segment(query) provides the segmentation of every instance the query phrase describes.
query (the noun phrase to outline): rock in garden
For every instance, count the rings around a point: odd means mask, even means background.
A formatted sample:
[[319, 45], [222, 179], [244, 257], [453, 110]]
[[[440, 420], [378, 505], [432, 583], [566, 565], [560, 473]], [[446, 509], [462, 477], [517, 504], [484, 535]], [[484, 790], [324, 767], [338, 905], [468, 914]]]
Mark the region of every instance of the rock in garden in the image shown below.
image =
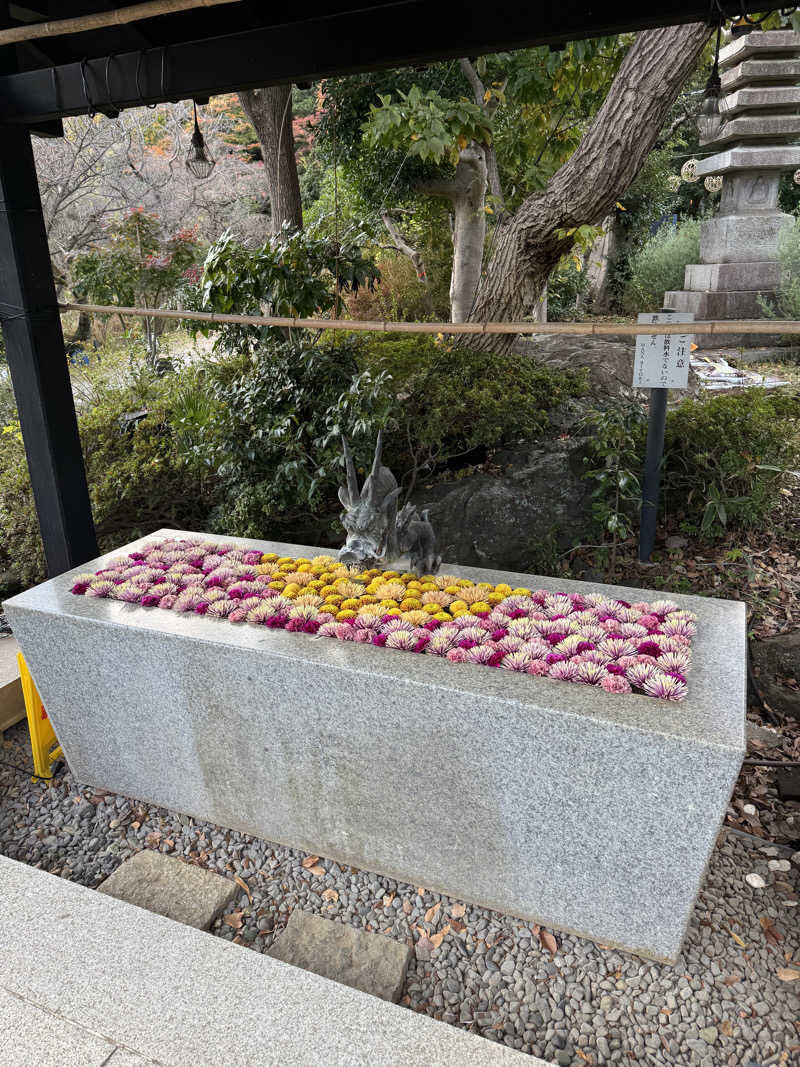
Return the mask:
[[759, 889], [764, 888], [766, 885], [764, 878], [756, 872], [752, 872], [745, 875], [745, 880], [752, 888]]
[[408, 966], [413, 956], [410, 946], [383, 935], [370, 933], [297, 909], [292, 913], [286, 928], [267, 953], [274, 958], [389, 1001], [396, 1002], [401, 995]]

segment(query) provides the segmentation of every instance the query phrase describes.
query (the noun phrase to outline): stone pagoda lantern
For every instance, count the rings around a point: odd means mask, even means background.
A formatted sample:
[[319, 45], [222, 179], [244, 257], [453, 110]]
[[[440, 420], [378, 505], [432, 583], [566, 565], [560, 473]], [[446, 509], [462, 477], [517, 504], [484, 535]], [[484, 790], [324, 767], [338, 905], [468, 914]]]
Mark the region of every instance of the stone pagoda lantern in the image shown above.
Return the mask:
[[[696, 319], [742, 319], [763, 317], [757, 297], [772, 298], [779, 283], [777, 249], [779, 233], [795, 220], [778, 208], [778, 191], [781, 172], [800, 168], [800, 33], [790, 30], [755, 31], [738, 38], [720, 51], [721, 107], [725, 121], [711, 139], [700, 144], [714, 153], [697, 163], [697, 179], [719, 175], [723, 180], [719, 214], [701, 224], [700, 263], [687, 265], [683, 290], [665, 293], [664, 307], [693, 313]], [[744, 347], [761, 339], [734, 334], [726, 336], [724, 344]], [[699, 334], [696, 339], [699, 347], [719, 347], [720, 337]]]

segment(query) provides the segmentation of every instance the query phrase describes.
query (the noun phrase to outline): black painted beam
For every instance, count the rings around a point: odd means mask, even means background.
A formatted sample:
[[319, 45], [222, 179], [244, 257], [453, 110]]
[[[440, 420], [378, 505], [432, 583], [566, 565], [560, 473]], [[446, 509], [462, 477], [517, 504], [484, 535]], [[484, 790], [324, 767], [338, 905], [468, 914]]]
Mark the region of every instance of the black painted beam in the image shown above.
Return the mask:
[[16, 399], [48, 571], [51, 577], [95, 557], [98, 553], [48, 247], [29, 131], [25, 126], [0, 127], [0, 308], [7, 358]]
[[[192, 22], [187, 20], [187, 39], [168, 48], [163, 86], [161, 50], [117, 54], [109, 64], [106, 84], [106, 58], [96, 58], [84, 64], [85, 86], [80, 63], [0, 76], [0, 122], [31, 123], [108, 107], [109, 95], [117, 108], [210, 95], [292, 81], [312, 81], [322, 77], [421, 63], [708, 19], [708, 0], [664, 0], [648, 5], [630, 0], [591, 6], [574, 0], [544, 6], [497, 0], [488, 11], [483, 0], [398, 0], [342, 11], [338, 4], [336, 12], [216, 37], [191, 40]], [[752, 0], [742, 0], [745, 11], [763, 10]], [[91, 55], [91, 34], [87, 34], [87, 55]]]

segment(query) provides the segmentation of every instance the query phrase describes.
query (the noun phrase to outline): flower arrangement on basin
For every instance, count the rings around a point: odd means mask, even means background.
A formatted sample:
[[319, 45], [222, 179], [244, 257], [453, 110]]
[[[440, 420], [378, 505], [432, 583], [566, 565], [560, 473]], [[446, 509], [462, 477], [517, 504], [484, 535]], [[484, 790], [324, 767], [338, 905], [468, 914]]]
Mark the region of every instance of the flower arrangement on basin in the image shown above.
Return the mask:
[[675, 702], [685, 698], [696, 616], [667, 599], [630, 603], [597, 593], [564, 593], [475, 582], [455, 575], [423, 575], [347, 565], [327, 555], [295, 559], [237, 545], [196, 539], [152, 541], [130, 555], [113, 559], [100, 571], [78, 575], [72, 593], [241, 623], [246, 623], [444, 658], [452, 662], [488, 666], [562, 681], [597, 686], [612, 694], [638, 693]]

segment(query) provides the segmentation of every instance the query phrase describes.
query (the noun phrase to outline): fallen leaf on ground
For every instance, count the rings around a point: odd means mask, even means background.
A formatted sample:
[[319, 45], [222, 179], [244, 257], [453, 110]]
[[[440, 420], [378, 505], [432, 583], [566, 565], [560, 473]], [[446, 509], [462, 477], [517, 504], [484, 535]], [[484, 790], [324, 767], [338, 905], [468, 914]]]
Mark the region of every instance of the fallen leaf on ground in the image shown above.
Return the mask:
[[557, 952], [558, 948], [558, 944], [555, 937], [550, 932], [540, 928], [539, 934], [539, 938], [541, 945], [553, 954]]
[[742, 977], [736, 974], [731, 974], [726, 977], [723, 981], [724, 986], [731, 986], [740, 982]]
[[464, 905], [459, 903], [457, 903], [451, 906], [450, 913], [452, 917], [458, 919], [462, 918], [465, 914], [466, 909]]
[[434, 948], [438, 949], [441, 945], [444, 938], [450, 931], [450, 927], [447, 923], [443, 928], [429, 939]]
[[243, 889], [247, 896], [252, 905], [253, 900], [251, 892], [245, 881], [236, 874], [233, 879], [239, 887]]
[[734, 940], [740, 947], [744, 948], [748, 947], [746, 943], [734, 931], [727, 927], [729, 932]]
[[338, 901], [339, 897], [338, 892], [331, 888], [327, 888], [321, 895], [323, 900], [327, 902], [333, 903]]
[[720, 1022], [719, 1027], [720, 1032], [725, 1036], [732, 1036], [733, 1032], [733, 1025], [730, 1020], [725, 1019]]
[[308, 869], [318, 864], [320, 857], [315, 855], [310, 855], [305, 858], [302, 862], [302, 866], [307, 869]]
[[456, 919], [453, 919], [450, 924], [451, 930], [456, 933], [460, 934], [466, 930], [466, 925], [462, 922]]
[[800, 970], [792, 968], [779, 968], [776, 973], [779, 980], [786, 982], [793, 981], [800, 979]]
[[234, 929], [240, 929], [242, 925], [242, 911], [234, 912], [223, 917], [223, 922]]
[[402, 903], [402, 909], [405, 915], [409, 915], [413, 909], [413, 907], [410, 901], [405, 898]]
[[383, 900], [383, 907], [389, 907], [393, 901], [396, 895], [395, 891], [390, 893], [391, 894], [384, 895]]
[[424, 921], [429, 923], [433, 921], [440, 908], [440, 903], [437, 903], [427, 910], [424, 917]]
[[783, 939], [781, 933], [775, 926], [773, 920], [767, 916], [762, 916], [759, 921], [768, 942], [778, 945]]
[[310, 874], [314, 875], [316, 877], [322, 877], [325, 873], [325, 869], [320, 865], [316, 865], [307, 868]]

